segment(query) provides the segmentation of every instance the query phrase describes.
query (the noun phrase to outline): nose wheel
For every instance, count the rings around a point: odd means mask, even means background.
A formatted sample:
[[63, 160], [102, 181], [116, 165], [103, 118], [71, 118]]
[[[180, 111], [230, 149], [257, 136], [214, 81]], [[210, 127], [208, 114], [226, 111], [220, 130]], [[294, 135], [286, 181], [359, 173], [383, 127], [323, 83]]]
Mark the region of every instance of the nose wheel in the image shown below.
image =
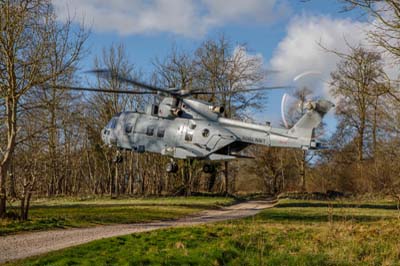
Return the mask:
[[119, 150], [114, 157], [113, 159], [113, 163], [114, 163], [118, 164], [123, 162], [123, 157], [121, 153], [120, 152]]
[[176, 162], [172, 161], [168, 163], [167, 163], [165, 168], [167, 173], [176, 173], [178, 170], [178, 166]]
[[214, 169], [212, 165], [208, 164], [204, 164], [203, 167], [203, 172], [206, 173], [212, 173]]

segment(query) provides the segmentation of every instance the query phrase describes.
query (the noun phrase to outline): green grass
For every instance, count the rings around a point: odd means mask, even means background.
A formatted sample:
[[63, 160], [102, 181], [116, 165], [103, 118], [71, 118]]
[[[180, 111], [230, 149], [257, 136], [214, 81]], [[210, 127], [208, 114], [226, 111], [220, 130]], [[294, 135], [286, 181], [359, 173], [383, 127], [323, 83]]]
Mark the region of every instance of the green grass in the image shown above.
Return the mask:
[[[165, 220], [177, 218], [197, 212], [204, 209], [216, 208], [223, 205], [232, 204], [233, 198], [203, 197], [183, 197], [167, 198], [154, 198], [124, 199], [112, 200], [103, 198], [89, 199], [79, 199], [63, 198], [45, 201], [46, 200], [38, 200], [33, 202], [30, 212], [30, 220], [25, 222], [13, 220], [0, 220], [0, 235], [4, 235], [26, 231], [43, 230], [58, 228], [83, 227], [108, 224], [147, 222], [157, 220]], [[15, 211], [18, 210], [16, 205]]]
[[392, 203], [388, 202], [375, 204], [371, 203], [342, 202], [294, 201], [282, 200], [276, 208], [266, 210], [254, 217], [240, 220], [187, 228], [177, 228], [130, 235], [95, 241], [87, 244], [50, 253], [46, 255], [16, 262], [8, 265], [173, 265], [316, 265], [400, 265], [400, 225], [399, 214]]
[[157, 197], [135, 198], [126, 198], [111, 199], [107, 197], [93, 197], [73, 198], [65, 197], [49, 199], [48, 198], [38, 199], [33, 202], [33, 206], [57, 206], [61, 205], [65, 206], [70, 205], [77, 205], [110, 204], [130, 204], [146, 206], [153, 205], [165, 205], [172, 206], [170, 205], [181, 206], [201, 206], [207, 208], [214, 205], [225, 205], [233, 203], [233, 198], [227, 197], [216, 197], [196, 196], [194, 197]]

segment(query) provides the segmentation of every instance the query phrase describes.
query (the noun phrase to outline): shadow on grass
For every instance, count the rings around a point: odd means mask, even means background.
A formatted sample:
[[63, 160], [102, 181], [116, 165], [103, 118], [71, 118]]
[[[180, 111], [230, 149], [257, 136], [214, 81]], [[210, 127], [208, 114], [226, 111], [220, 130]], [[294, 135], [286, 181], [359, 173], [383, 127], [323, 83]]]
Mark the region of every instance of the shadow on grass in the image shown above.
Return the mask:
[[[82, 204], [76, 203], [78, 204], [43, 205], [35, 205], [30, 207], [30, 210], [43, 209], [74, 209], [97, 208], [113, 208], [124, 207], [128, 208], [135, 207], [179, 207], [199, 209], [219, 209], [225, 206], [223, 205], [215, 205], [193, 204], [170, 204], [166, 203], [161, 204], [145, 203], [135, 204], [129, 203], [107, 204]], [[11, 210], [19, 210], [19, 207], [10, 207]]]
[[366, 222], [373, 222], [381, 220], [386, 217], [373, 216], [365, 215], [340, 215], [336, 214], [332, 215], [326, 214], [311, 214], [296, 212], [285, 212], [267, 211], [257, 215], [257, 219], [266, 220], [280, 222], [316, 222], [343, 221]]
[[342, 203], [334, 203], [312, 202], [291, 202], [287, 203], [280, 203], [275, 207], [278, 208], [290, 208], [295, 207], [306, 208], [310, 207], [311, 208], [326, 207], [326, 208], [330, 207], [335, 208], [350, 208], [371, 209], [393, 210], [397, 210], [397, 206], [394, 204], [387, 204], [383, 205], [379, 204], [364, 204]]
[[388, 204], [383, 205], [379, 204], [360, 204], [333, 202], [295, 202], [285, 202], [277, 204], [275, 208], [267, 210], [259, 214], [258, 217], [263, 220], [270, 220], [280, 222], [317, 222], [342, 221], [365, 222], [372, 222], [379, 221], [383, 219], [390, 219], [395, 217], [390, 212], [379, 215], [376, 214], [376, 210], [397, 210], [397, 206]]

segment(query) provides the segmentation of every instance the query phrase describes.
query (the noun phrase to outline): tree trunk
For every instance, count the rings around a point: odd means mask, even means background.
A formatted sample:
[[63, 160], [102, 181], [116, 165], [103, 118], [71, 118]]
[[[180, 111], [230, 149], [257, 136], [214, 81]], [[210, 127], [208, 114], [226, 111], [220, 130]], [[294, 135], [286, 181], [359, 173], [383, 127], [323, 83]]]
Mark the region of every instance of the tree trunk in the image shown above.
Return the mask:
[[357, 142], [358, 148], [357, 146], [358, 152], [358, 167], [359, 179], [361, 180], [364, 178], [363, 175], [363, 152], [364, 139], [365, 123], [365, 115], [362, 114], [360, 124], [359, 134]]
[[[31, 195], [32, 197], [32, 191], [33, 185], [29, 184], [24, 184], [23, 193], [23, 195], [21, 199], [20, 214], [20, 220], [24, 221], [28, 220], [28, 217], [30, 205]], [[35, 182], [34, 180], [33, 182]]]
[[15, 171], [13, 159], [11, 158], [8, 171], [8, 175], [10, 184], [10, 191], [9, 191], [11, 198], [15, 198], [17, 197], [16, 188]]
[[376, 96], [374, 106], [374, 114], [373, 118], [372, 133], [373, 149], [373, 153], [374, 159], [375, 159], [377, 148], [377, 134], [378, 110], [378, 102], [379, 98], [380, 97]]
[[133, 189], [134, 173], [133, 164], [134, 166], [133, 154], [131, 151], [128, 155], [129, 159], [129, 174], [128, 187], [128, 191], [127, 191], [129, 195], [132, 195], [133, 193]]
[[[56, 132], [57, 128], [56, 121], [55, 107], [53, 102], [51, 102], [49, 107], [50, 117], [48, 133], [48, 141], [50, 168], [50, 181], [51, 179], [50, 186], [49, 195], [52, 196], [56, 195], [58, 191], [57, 190], [58, 177], [57, 176], [57, 163], [56, 144], [57, 146], [56, 139]], [[52, 92], [52, 97], [54, 100], [54, 89]]]
[[3, 165], [5, 164], [1, 165], [0, 166], [0, 218], [4, 218], [6, 215], [6, 183], [7, 169], [7, 165]]
[[301, 155], [300, 168], [300, 183], [301, 191], [304, 192], [306, 191], [306, 177], [305, 168], [306, 152], [307, 151], [303, 150]]
[[273, 177], [272, 193], [274, 195], [278, 194], [279, 189], [278, 186], [278, 174], [275, 173]]
[[15, 146], [17, 129], [16, 127], [17, 105], [17, 99], [14, 97], [6, 97], [6, 103], [7, 125], [7, 144], [6, 151], [3, 156], [0, 165], [0, 217], [6, 217], [6, 180], [11, 158], [14, 151]]
[[362, 110], [360, 116], [360, 123], [358, 131], [359, 136], [358, 137], [357, 142], [358, 160], [359, 162], [363, 161], [363, 153], [364, 137], [366, 120], [366, 116], [365, 111]]
[[214, 171], [210, 174], [207, 190], [208, 192], [212, 192], [213, 189], [215, 184], [216, 178], [216, 171]]
[[185, 196], [190, 196], [191, 194], [191, 186], [192, 164], [192, 160], [190, 159], [186, 159], [188, 160], [185, 160], [184, 166], [183, 183], [185, 192]]
[[225, 169], [224, 170], [224, 184], [225, 182], [224, 193], [227, 194], [228, 194], [229, 188], [228, 180], [229, 170], [229, 165], [228, 161], [225, 161], [224, 164]]
[[115, 172], [113, 185], [114, 185], [111, 191], [111, 198], [115, 198], [118, 197], [119, 191], [118, 174], [119, 176], [118, 165], [116, 162], [115, 167]]
[[24, 220], [28, 220], [29, 216], [30, 202], [32, 194], [31, 190], [30, 192], [29, 190], [27, 197], [25, 205]]

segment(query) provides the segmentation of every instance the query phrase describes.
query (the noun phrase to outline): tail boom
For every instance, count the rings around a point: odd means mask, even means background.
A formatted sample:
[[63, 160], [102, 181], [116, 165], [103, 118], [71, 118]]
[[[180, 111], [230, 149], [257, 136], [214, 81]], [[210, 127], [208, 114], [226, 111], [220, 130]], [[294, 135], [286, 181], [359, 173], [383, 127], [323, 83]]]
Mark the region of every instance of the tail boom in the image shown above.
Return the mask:
[[314, 130], [320, 125], [324, 116], [334, 105], [330, 102], [326, 100], [317, 100], [319, 101], [310, 102], [306, 104], [307, 111], [292, 128], [288, 130], [276, 129], [271, 130], [271, 137], [270, 135], [271, 146], [276, 147], [301, 148], [304, 149], [317, 149], [321, 147], [321, 143], [317, 142], [313, 137]]

